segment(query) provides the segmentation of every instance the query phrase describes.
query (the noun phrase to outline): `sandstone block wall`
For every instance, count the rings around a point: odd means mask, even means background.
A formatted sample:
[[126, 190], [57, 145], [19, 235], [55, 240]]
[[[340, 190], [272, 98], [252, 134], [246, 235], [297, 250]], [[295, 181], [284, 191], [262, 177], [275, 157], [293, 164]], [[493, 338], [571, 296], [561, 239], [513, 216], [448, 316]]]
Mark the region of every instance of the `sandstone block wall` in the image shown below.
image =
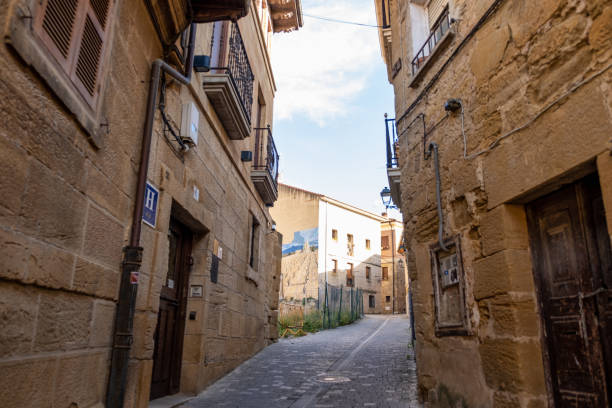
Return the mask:
[[[7, 40], [0, 45], [0, 323], [0, 399], [2, 407], [89, 407], [102, 405], [105, 398], [122, 254], [131, 221], [151, 63], [163, 53], [144, 1], [117, 2], [109, 19], [112, 29], [102, 105], [108, 126], [100, 148], [94, 146], [78, 122], [38, 73], [21, 59]], [[240, 162], [240, 150], [253, 150], [254, 136], [239, 142], [230, 140], [202, 89], [199, 74], [195, 74], [190, 87], [169, 83], [165, 106], [172, 124], [179, 128], [182, 102], [194, 101], [200, 113], [198, 146], [179, 157], [169, 146], [157, 113], [148, 178], [160, 191], [156, 229], [143, 225], [141, 244], [144, 250], [134, 324], [134, 334], [126, 396], [126, 407], [148, 405], [159, 298], [168, 263], [168, 226], [172, 216], [194, 231], [190, 285], [203, 285], [203, 297], [189, 297], [186, 312], [196, 312], [196, 319], [186, 321], [180, 391], [194, 394], [275, 339], [280, 275], [281, 236], [272, 230], [272, 219], [250, 180], [250, 164]], [[253, 12], [239, 23], [255, 77], [254, 100], [264, 103], [264, 123], [271, 124], [275, 88], [265, 49], [258, 33]], [[10, 38], [9, 23], [25, 0], [11, 0], [0, 9], [0, 23], [6, 38]], [[261, 223], [255, 240], [260, 252], [253, 267], [249, 266], [249, 241], [253, 216]], [[224, 249], [216, 285], [209, 278], [214, 240]], [[196, 54], [209, 54], [211, 25], [199, 26]], [[199, 199], [194, 199], [194, 186], [200, 190]]]
[[[469, 32], [494, 1], [471, 2], [456, 0], [449, 2], [450, 15], [456, 19], [456, 33], [448, 46], [429, 62], [430, 67], [418, 86], [410, 89], [412, 50], [407, 1], [392, 2], [393, 61], [402, 58], [403, 68], [393, 80], [400, 142], [401, 192], [402, 211], [406, 225], [405, 236], [408, 247], [407, 262], [413, 292], [420, 397], [433, 406], [506, 407], [539, 407], [548, 405], [542, 358], [541, 328], [532, 272], [524, 204], [592, 171], [598, 171], [610, 227], [612, 200], [609, 189], [611, 168], [612, 80], [610, 34], [612, 7], [607, 1], [504, 1], [477, 31]], [[439, 146], [442, 203], [446, 237], [459, 234], [466, 280], [466, 307], [472, 330], [468, 336], [437, 337], [435, 333], [430, 247], [437, 242], [438, 222], [433, 158], [424, 158], [424, 144], [434, 140]], [[486, 150], [472, 159], [464, 159], [461, 113], [446, 113], [443, 104], [450, 98], [462, 99], [467, 156]], [[427, 131], [425, 138], [419, 114], [423, 114]]]

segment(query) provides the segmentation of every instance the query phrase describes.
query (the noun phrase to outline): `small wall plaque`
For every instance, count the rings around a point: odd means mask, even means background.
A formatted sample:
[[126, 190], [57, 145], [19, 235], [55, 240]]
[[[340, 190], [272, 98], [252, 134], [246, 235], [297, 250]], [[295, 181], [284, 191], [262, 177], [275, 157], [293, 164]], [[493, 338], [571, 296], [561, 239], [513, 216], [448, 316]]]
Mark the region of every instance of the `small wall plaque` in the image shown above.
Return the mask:
[[190, 296], [193, 297], [203, 297], [203, 286], [201, 285], [191, 285], [190, 288]]
[[147, 181], [145, 189], [144, 205], [143, 208], [142, 221], [153, 228], [157, 227], [156, 226], [156, 222], [159, 192], [153, 185]]

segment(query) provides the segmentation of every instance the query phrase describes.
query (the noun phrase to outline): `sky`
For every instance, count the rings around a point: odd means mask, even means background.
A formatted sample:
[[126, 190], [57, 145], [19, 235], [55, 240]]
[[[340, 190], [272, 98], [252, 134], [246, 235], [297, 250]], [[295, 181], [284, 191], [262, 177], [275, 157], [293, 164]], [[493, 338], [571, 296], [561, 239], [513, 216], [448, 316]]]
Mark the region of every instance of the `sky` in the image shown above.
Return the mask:
[[[297, 32], [276, 34], [273, 38], [271, 58], [277, 89], [274, 105], [274, 139], [280, 155], [280, 182], [322, 194], [369, 211], [380, 214], [384, 210], [379, 193], [387, 185], [386, 166], [384, 112], [388, 112], [393, 118], [393, 89], [387, 80], [386, 69], [381, 56], [377, 29], [323, 21], [304, 16], [304, 26]], [[302, 0], [303, 14], [376, 25], [374, 0]], [[390, 215], [400, 219], [399, 212], [393, 210]]]

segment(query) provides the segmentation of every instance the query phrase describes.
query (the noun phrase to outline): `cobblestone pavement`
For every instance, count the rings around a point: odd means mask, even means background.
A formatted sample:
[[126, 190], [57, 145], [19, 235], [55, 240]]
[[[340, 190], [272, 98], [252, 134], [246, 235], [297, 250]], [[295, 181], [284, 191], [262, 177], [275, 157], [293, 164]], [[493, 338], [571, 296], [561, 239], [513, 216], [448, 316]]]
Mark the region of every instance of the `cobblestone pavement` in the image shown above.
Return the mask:
[[207, 407], [290, 407], [294, 408], [311, 407], [418, 407], [416, 392], [416, 374], [412, 351], [408, 346], [410, 338], [409, 319], [405, 316], [389, 316], [369, 315], [354, 324], [293, 339], [283, 339], [268, 347], [208, 388], [196, 398], [189, 401], [180, 407], [202, 408]]

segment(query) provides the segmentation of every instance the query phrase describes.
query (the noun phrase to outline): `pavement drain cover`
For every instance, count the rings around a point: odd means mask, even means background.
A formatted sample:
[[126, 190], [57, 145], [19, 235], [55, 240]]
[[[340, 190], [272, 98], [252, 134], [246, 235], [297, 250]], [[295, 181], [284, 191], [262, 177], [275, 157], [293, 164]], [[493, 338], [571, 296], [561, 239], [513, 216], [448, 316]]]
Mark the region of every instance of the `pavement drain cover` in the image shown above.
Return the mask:
[[349, 378], [342, 376], [330, 374], [320, 374], [317, 379], [319, 382], [328, 383], [340, 383], [352, 381]]

